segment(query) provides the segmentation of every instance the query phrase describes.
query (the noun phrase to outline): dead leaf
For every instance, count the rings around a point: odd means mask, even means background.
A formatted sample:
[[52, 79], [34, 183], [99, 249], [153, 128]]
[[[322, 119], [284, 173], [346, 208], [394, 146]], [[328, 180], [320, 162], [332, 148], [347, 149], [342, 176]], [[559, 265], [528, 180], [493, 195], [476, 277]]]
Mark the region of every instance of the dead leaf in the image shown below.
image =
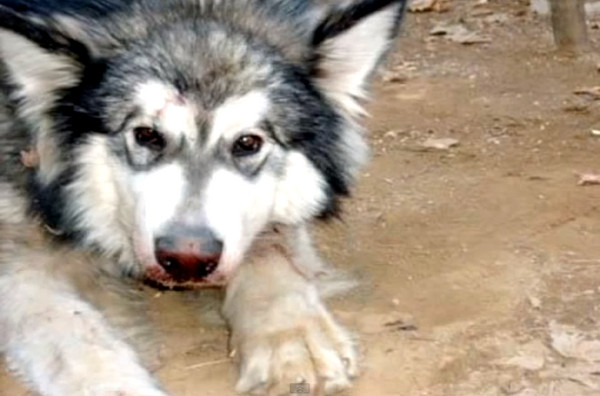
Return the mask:
[[[535, 309], [540, 309], [542, 304], [540, 299], [534, 296], [530, 296], [529, 295], [528, 300], [531, 306]], [[531, 178], [528, 180], [532, 180]]]
[[567, 101], [562, 109], [566, 112], [581, 113], [589, 113], [590, 109], [590, 105], [589, 101], [579, 99], [577, 102]]
[[379, 334], [390, 331], [414, 331], [418, 329], [414, 324], [414, 320], [412, 315], [399, 313], [395, 311], [385, 314], [377, 313], [361, 315], [358, 324], [359, 330], [364, 334]]
[[386, 138], [394, 139], [398, 137], [399, 131], [391, 130], [389, 131], [388, 131], [383, 135], [385, 139]]
[[393, 83], [402, 83], [407, 81], [409, 77], [405, 74], [397, 70], [387, 70], [382, 73], [382, 79], [384, 82]]
[[[577, 359], [589, 362], [596, 362], [600, 361], [600, 340], [591, 340], [586, 338], [585, 334], [573, 327], [559, 324], [553, 321], [550, 325], [551, 347], [564, 357], [569, 358]], [[600, 184], [600, 175], [595, 175], [597, 178], [597, 183]]]
[[402, 319], [398, 319], [390, 322], [384, 323], [384, 326], [387, 327], [391, 328], [392, 330], [401, 331], [414, 331], [418, 330], [418, 327], [414, 324], [406, 321]]
[[452, 41], [465, 45], [492, 42], [489, 38], [481, 36], [476, 32], [469, 30], [464, 24], [441, 24], [436, 26], [430, 31], [430, 35], [443, 36]]
[[473, 11], [472, 11], [470, 15], [473, 17], [486, 17], [494, 14], [494, 11], [490, 9], [484, 8], [480, 8]]
[[594, 87], [578, 89], [579, 90], [574, 91], [574, 94], [577, 95], [582, 96], [590, 100], [600, 100], [600, 86], [594, 86]]
[[[540, 378], [560, 379], [581, 385], [592, 390], [600, 390], [600, 379], [598, 376], [598, 370], [599, 368], [597, 364], [575, 362], [577, 363], [567, 363], [563, 366], [554, 366], [540, 372]], [[581, 394], [580, 392], [576, 393], [572, 392], [557, 392], [556, 395], [577, 395]]]
[[530, 371], [536, 371], [540, 370], [544, 367], [547, 353], [547, 349], [540, 340], [535, 340], [521, 347], [517, 355], [510, 358], [499, 359], [494, 362], [498, 365], [517, 367]]
[[504, 13], [492, 13], [484, 18], [484, 22], [491, 24], [505, 24], [505, 23], [509, 22], [510, 18], [508, 14]]
[[583, 174], [580, 174], [579, 177], [578, 185], [583, 186], [595, 185], [599, 185], [600, 183], [600, 174], [596, 174], [587, 173]]
[[447, 150], [452, 147], [456, 146], [460, 143], [457, 139], [451, 138], [429, 138], [424, 142], [420, 145], [425, 148], [432, 149], [443, 150]]
[[408, 8], [409, 11], [415, 13], [435, 11], [436, 12], [447, 12], [450, 8], [450, 0], [412, 0]]
[[444, 23], [443, 23], [435, 25], [430, 31], [429, 34], [435, 36], [439, 36], [446, 35], [450, 33], [459, 26], [463, 26], [461, 25], [455, 25]]
[[32, 148], [28, 149], [30, 150], [24, 150], [20, 152], [20, 158], [23, 165], [28, 168], [36, 168], [39, 164], [39, 156], [36, 150]]

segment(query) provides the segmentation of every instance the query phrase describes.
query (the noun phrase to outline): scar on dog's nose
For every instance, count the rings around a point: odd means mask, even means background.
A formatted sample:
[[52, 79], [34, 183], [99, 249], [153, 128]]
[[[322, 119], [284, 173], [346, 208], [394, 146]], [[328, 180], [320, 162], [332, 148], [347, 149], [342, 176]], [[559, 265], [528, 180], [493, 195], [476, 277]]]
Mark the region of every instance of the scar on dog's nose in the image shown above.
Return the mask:
[[205, 278], [216, 270], [222, 253], [223, 243], [214, 237], [209, 231], [204, 230], [200, 230], [196, 232], [187, 232], [183, 235], [174, 235], [158, 237], [155, 241], [155, 254], [158, 262], [175, 280], [182, 281]]

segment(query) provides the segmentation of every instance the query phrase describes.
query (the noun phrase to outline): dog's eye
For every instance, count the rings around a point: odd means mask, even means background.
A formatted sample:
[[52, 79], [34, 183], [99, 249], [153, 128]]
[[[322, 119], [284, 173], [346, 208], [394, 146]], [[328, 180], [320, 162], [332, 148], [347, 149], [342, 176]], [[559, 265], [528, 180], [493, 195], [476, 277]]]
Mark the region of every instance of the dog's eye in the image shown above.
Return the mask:
[[232, 150], [232, 155], [239, 157], [255, 154], [259, 152], [263, 144], [263, 140], [260, 136], [256, 135], [242, 135], [234, 144]]
[[163, 135], [159, 132], [149, 127], [138, 127], [134, 129], [134, 133], [135, 139], [138, 145], [148, 148], [155, 151], [160, 151], [164, 149], [166, 145], [166, 141]]

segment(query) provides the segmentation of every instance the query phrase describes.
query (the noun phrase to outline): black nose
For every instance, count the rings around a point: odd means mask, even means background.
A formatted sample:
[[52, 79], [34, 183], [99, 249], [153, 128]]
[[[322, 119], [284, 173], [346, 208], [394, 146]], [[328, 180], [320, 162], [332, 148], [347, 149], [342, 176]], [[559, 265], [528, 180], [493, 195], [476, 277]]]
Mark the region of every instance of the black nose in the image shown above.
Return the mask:
[[217, 268], [221, 255], [223, 247], [223, 243], [215, 237], [213, 233], [209, 230], [204, 228], [195, 229], [183, 228], [174, 228], [162, 236], [155, 239], [155, 255], [158, 262], [176, 281], [188, 281], [199, 280], [208, 276]]

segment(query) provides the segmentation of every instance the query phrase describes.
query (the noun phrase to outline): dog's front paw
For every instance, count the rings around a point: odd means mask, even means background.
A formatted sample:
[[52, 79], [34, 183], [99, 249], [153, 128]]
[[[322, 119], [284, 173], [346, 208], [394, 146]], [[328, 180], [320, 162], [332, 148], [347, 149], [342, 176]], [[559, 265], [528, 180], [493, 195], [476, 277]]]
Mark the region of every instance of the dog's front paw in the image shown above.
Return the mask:
[[101, 394], [104, 396], [166, 396], [166, 393], [156, 390], [149, 389], [147, 390], [124, 390], [120, 389], [111, 392]]
[[96, 392], [91, 392], [85, 393], [91, 395], [114, 396], [167, 396], [167, 394], [160, 390], [154, 387], [126, 386], [121, 386], [117, 387], [110, 387], [110, 389], [100, 390]]
[[164, 392], [149, 379], [145, 378], [124, 378], [116, 376], [109, 377], [99, 376], [95, 378], [89, 376], [87, 380], [80, 383], [72, 383], [64, 384], [52, 394], [74, 394], [89, 396], [167, 396], [167, 393]]
[[240, 376], [236, 389], [240, 393], [279, 395], [287, 395], [291, 393], [330, 394], [349, 387], [352, 379], [357, 375], [357, 358], [356, 345], [347, 331], [340, 326], [317, 298], [308, 300], [304, 297], [287, 296], [286, 300], [276, 303], [262, 315], [255, 317], [250, 325], [232, 334], [232, 345], [240, 360]]

